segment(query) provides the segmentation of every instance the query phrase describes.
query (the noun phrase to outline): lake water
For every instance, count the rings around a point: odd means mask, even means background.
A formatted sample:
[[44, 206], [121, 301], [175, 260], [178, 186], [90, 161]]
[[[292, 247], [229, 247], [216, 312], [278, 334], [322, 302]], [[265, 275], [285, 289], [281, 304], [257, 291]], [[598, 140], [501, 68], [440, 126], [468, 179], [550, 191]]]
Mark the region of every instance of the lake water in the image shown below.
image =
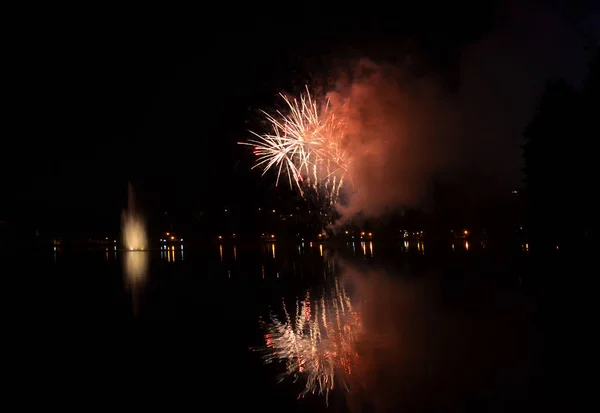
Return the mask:
[[44, 342], [29, 341], [38, 383], [43, 383], [36, 397], [76, 407], [115, 406], [225, 410], [230, 408], [299, 411], [434, 411], [529, 410], [535, 398], [539, 360], [539, 339], [534, 318], [536, 303], [527, 292], [526, 253], [494, 251], [482, 244], [468, 246], [458, 241], [454, 246], [432, 247], [418, 243], [379, 246], [376, 242], [330, 248], [316, 243], [284, 246], [273, 242], [252, 245], [216, 244], [140, 252], [120, 252], [112, 248], [81, 252], [43, 251], [32, 258], [22, 254], [4, 258], [5, 267], [25, 268], [23, 278], [35, 279], [40, 291], [13, 304], [12, 311], [31, 320], [21, 327], [37, 329]]

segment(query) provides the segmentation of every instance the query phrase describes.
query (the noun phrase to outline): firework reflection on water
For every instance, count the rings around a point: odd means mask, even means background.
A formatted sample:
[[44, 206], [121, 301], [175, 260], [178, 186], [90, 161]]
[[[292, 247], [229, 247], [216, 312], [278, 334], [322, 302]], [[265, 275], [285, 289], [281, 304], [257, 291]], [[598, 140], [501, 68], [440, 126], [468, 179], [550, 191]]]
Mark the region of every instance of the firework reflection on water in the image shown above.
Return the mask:
[[277, 362], [284, 362], [286, 369], [279, 381], [291, 376], [295, 381], [299, 379], [306, 380], [305, 387], [298, 397], [302, 397], [309, 393], [323, 395], [328, 403], [329, 392], [337, 386], [349, 391], [352, 386], [360, 360], [356, 345], [362, 334], [362, 326], [359, 314], [353, 307], [345, 289], [336, 278], [329, 294], [324, 294], [319, 298], [312, 298], [308, 291], [303, 300], [296, 300], [295, 316], [291, 316], [284, 300], [282, 306], [284, 316], [283, 320], [272, 314], [270, 321], [262, 324], [266, 331], [265, 338], [266, 349], [264, 358], [266, 363]]

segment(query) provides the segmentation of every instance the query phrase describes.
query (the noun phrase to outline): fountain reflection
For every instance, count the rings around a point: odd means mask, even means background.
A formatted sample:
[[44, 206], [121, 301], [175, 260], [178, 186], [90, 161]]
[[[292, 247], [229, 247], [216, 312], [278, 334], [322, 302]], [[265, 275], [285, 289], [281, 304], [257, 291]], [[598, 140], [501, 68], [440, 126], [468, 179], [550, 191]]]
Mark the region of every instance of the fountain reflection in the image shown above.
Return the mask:
[[132, 299], [132, 304], [134, 315], [137, 317], [139, 310], [140, 299], [143, 286], [145, 284], [148, 267], [148, 256], [149, 252], [143, 251], [125, 251], [125, 271], [127, 279], [127, 284], [131, 293]]
[[147, 253], [143, 252], [139, 252], [125, 253], [125, 268], [127, 276], [128, 281], [130, 285], [138, 285], [142, 284], [146, 275], [148, 267], [148, 257]]

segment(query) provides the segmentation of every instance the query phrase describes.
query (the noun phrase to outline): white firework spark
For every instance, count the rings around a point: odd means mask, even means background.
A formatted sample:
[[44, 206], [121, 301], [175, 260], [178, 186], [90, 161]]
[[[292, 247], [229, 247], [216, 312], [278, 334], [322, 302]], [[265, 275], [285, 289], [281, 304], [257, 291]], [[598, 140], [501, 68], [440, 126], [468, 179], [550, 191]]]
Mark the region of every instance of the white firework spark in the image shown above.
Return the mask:
[[271, 133], [261, 134], [251, 131], [253, 138], [239, 144], [253, 146], [257, 160], [253, 168], [263, 167], [263, 175], [274, 167], [277, 171], [276, 185], [279, 184], [282, 173], [287, 175], [290, 188], [296, 187], [303, 197], [310, 192], [320, 203], [332, 208], [339, 199], [341, 189], [349, 173], [348, 168], [351, 158], [346, 137], [346, 122], [343, 116], [337, 116], [328, 99], [321, 106], [312, 97], [307, 86], [306, 92], [297, 99], [280, 94], [286, 104], [286, 112], [277, 111], [274, 115], [262, 111], [271, 128]]

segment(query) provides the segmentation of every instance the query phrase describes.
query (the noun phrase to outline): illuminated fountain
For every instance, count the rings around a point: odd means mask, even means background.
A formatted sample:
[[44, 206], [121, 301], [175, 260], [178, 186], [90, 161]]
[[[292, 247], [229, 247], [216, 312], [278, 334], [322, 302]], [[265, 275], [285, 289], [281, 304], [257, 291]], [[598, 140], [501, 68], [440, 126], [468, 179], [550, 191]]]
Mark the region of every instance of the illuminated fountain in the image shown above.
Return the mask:
[[147, 249], [147, 236], [144, 222], [140, 214], [136, 211], [133, 190], [130, 184], [129, 186], [128, 201], [128, 210], [123, 211], [122, 220], [122, 224], [123, 240], [126, 250], [131, 251], [142, 251]]
[[133, 189], [130, 184], [128, 196], [128, 210], [124, 211], [122, 217], [122, 226], [123, 240], [125, 247], [125, 256], [124, 267], [127, 280], [129, 286], [132, 294], [132, 298], [134, 315], [137, 315], [140, 289], [145, 280], [148, 267], [148, 252], [146, 249], [148, 244], [144, 221], [139, 213], [135, 210]]

